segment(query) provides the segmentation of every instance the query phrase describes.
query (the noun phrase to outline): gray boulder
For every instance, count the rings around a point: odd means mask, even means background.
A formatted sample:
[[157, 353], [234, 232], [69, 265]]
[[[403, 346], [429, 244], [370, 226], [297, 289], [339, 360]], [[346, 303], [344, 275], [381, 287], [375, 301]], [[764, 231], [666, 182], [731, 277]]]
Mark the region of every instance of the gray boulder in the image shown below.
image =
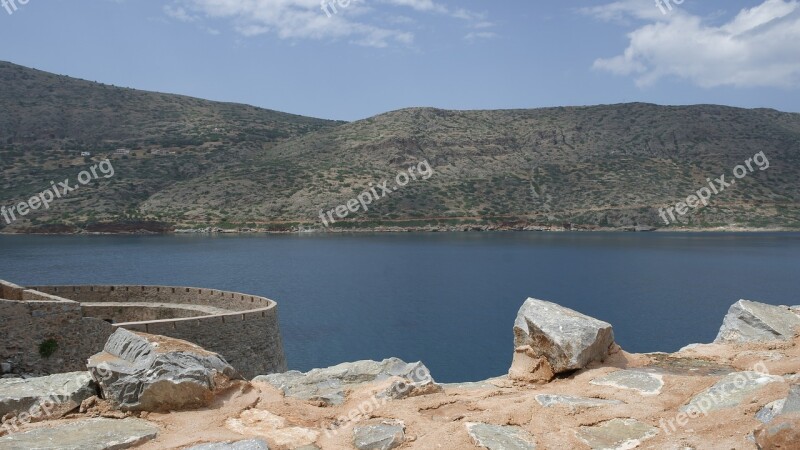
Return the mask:
[[241, 379], [238, 373], [220, 356], [191, 343], [181, 340], [118, 329], [107, 341], [104, 351], [91, 357], [88, 366], [92, 376], [99, 385], [105, 398], [123, 411], [166, 411], [202, 407], [211, 403], [218, 388], [224, 387], [233, 380]]
[[130, 418], [122, 420], [99, 418], [74, 422], [50, 428], [39, 428], [26, 432], [13, 434], [0, 438], [0, 448], [6, 450], [120, 450], [135, 447], [156, 438], [159, 428], [147, 421]]
[[519, 310], [514, 326], [515, 355], [509, 375], [512, 379], [524, 381], [549, 381], [556, 374], [584, 368], [593, 361], [600, 361], [606, 358], [614, 342], [613, 330], [610, 324], [579, 313], [551, 302], [529, 298]]
[[386, 380], [393, 377], [398, 377], [415, 388], [436, 390], [436, 388], [425, 383], [433, 381], [427, 368], [422, 362], [408, 363], [396, 358], [392, 358], [381, 361], [362, 361], [340, 364], [332, 367], [312, 370], [306, 373], [293, 371], [256, 377], [251, 381], [267, 383], [282, 391], [285, 396], [312, 401], [317, 401], [329, 405], [339, 405], [343, 403], [347, 395], [348, 391], [368, 383]]
[[74, 372], [35, 378], [24, 379], [20, 378], [10, 379], [0, 379], [0, 418], [10, 414], [17, 417], [25, 418], [25, 422], [57, 419], [78, 408], [84, 400], [97, 394], [97, 388], [89, 372]]
[[715, 339], [714, 343], [735, 343], [762, 342], [774, 340], [788, 340], [792, 339], [800, 326], [800, 315], [794, 312], [787, 306], [776, 306], [745, 300], [740, 300], [731, 306]]

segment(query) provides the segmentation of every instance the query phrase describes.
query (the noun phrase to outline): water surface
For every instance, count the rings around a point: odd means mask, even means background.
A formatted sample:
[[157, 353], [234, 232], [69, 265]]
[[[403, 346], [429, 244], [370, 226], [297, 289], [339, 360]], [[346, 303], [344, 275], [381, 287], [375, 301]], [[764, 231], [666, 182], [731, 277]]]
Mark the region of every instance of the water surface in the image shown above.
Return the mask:
[[265, 295], [277, 301], [287, 358], [291, 369], [306, 370], [361, 359], [380, 359], [391, 356], [426, 362], [437, 380], [448, 382], [480, 380], [507, 372], [513, 351], [512, 324], [519, 307], [528, 296], [551, 300], [613, 324], [617, 340], [628, 352], [673, 351], [689, 343], [712, 341], [730, 304], [742, 298], [777, 304], [800, 304], [800, 234], [782, 233], [751, 234], [679, 233], [436, 233], [408, 234], [253, 236], [0, 236], [0, 277], [19, 284], [143, 284], [193, 286]]

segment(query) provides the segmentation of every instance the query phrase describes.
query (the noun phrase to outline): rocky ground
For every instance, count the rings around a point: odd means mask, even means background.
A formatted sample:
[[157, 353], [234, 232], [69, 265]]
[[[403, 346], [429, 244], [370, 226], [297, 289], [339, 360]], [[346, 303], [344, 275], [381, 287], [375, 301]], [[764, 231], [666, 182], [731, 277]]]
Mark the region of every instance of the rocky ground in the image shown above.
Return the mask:
[[[673, 354], [629, 354], [615, 345], [610, 325], [553, 304], [531, 299], [522, 308], [515, 324], [515, 361], [510, 374], [477, 383], [437, 384], [422, 363], [409, 364], [396, 359], [350, 363], [306, 373], [291, 372], [241, 380], [221, 361], [190, 344], [132, 333], [112, 338], [91, 366], [91, 377], [81, 373], [59, 376], [49, 386], [45, 379], [3, 380], [0, 386], [0, 416], [5, 414], [0, 449], [111, 449], [135, 447], [146, 449], [419, 449], [477, 449], [506, 450], [529, 449], [711, 449], [800, 448], [800, 345], [798, 309], [741, 301], [732, 306], [715, 343], [693, 345]], [[48, 406], [51, 420], [32, 424], [20, 419], [18, 411], [32, 409], [55, 390], [63, 393]], [[186, 394], [207, 406], [192, 410], [170, 411], [170, 405], [186, 404]], [[102, 399], [85, 392], [92, 378], [100, 385]], [[130, 341], [136, 343], [135, 355], [129, 354]]]

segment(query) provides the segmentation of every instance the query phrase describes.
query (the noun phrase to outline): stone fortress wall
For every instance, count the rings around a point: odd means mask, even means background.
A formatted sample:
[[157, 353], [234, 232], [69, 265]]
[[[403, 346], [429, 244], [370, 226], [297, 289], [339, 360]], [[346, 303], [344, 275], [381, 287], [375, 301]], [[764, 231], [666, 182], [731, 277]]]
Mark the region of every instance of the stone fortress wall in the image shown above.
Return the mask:
[[[245, 377], [287, 371], [278, 321], [276, 302], [263, 297], [210, 289], [164, 286], [39, 286], [28, 289], [0, 281], [0, 359], [9, 360], [26, 371], [51, 373], [85, 369], [86, 358], [101, 350], [108, 337], [117, 327], [186, 340], [220, 354]], [[41, 357], [38, 346], [49, 338], [58, 341], [58, 349], [51, 357]]]

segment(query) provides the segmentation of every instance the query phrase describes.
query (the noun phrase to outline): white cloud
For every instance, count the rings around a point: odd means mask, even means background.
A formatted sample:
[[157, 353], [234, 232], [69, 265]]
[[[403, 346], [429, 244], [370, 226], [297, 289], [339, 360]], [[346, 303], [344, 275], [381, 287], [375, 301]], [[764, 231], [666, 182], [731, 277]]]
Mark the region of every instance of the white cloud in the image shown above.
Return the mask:
[[761, 5], [741, 11], [728, 22], [720, 25], [709, 24], [704, 18], [690, 14], [683, 5], [673, 5], [673, 10], [666, 15], [648, 0], [622, 0], [599, 7], [587, 8], [580, 11], [600, 19], [616, 21], [635, 20], [648, 22], [628, 34], [629, 44], [622, 54], [609, 58], [600, 58], [595, 61], [594, 68], [625, 76], [633, 76], [638, 86], [649, 86], [664, 78], [673, 77], [687, 80], [701, 87], [733, 86], [740, 87], [800, 87], [800, 3], [796, 0], [765, 0]]
[[386, 47], [393, 44], [408, 45], [414, 42], [413, 32], [397, 27], [410, 26], [414, 21], [403, 14], [376, 14], [375, 8], [406, 9], [405, 13], [432, 14], [468, 21], [470, 26], [475, 22], [485, 22], [485, 15], [461, 9], [453, 10], [434, 0], [217, 0], [172, 0], [172, 4], [164, 8], [166, 14], [174, 19], [187, 22], [201, 18], [226, 20], [231, 22], [236, 32], [248, 37], [272, 33], [282, 39], [346, 39], [353, 44], [375, 47]]
[[185, 8], [179, 6], [165, 5], [163, 8], [165, 14], [170, 17], [177, 20], [184, 22], [195, 22], [199, 18], [187, 12]]

